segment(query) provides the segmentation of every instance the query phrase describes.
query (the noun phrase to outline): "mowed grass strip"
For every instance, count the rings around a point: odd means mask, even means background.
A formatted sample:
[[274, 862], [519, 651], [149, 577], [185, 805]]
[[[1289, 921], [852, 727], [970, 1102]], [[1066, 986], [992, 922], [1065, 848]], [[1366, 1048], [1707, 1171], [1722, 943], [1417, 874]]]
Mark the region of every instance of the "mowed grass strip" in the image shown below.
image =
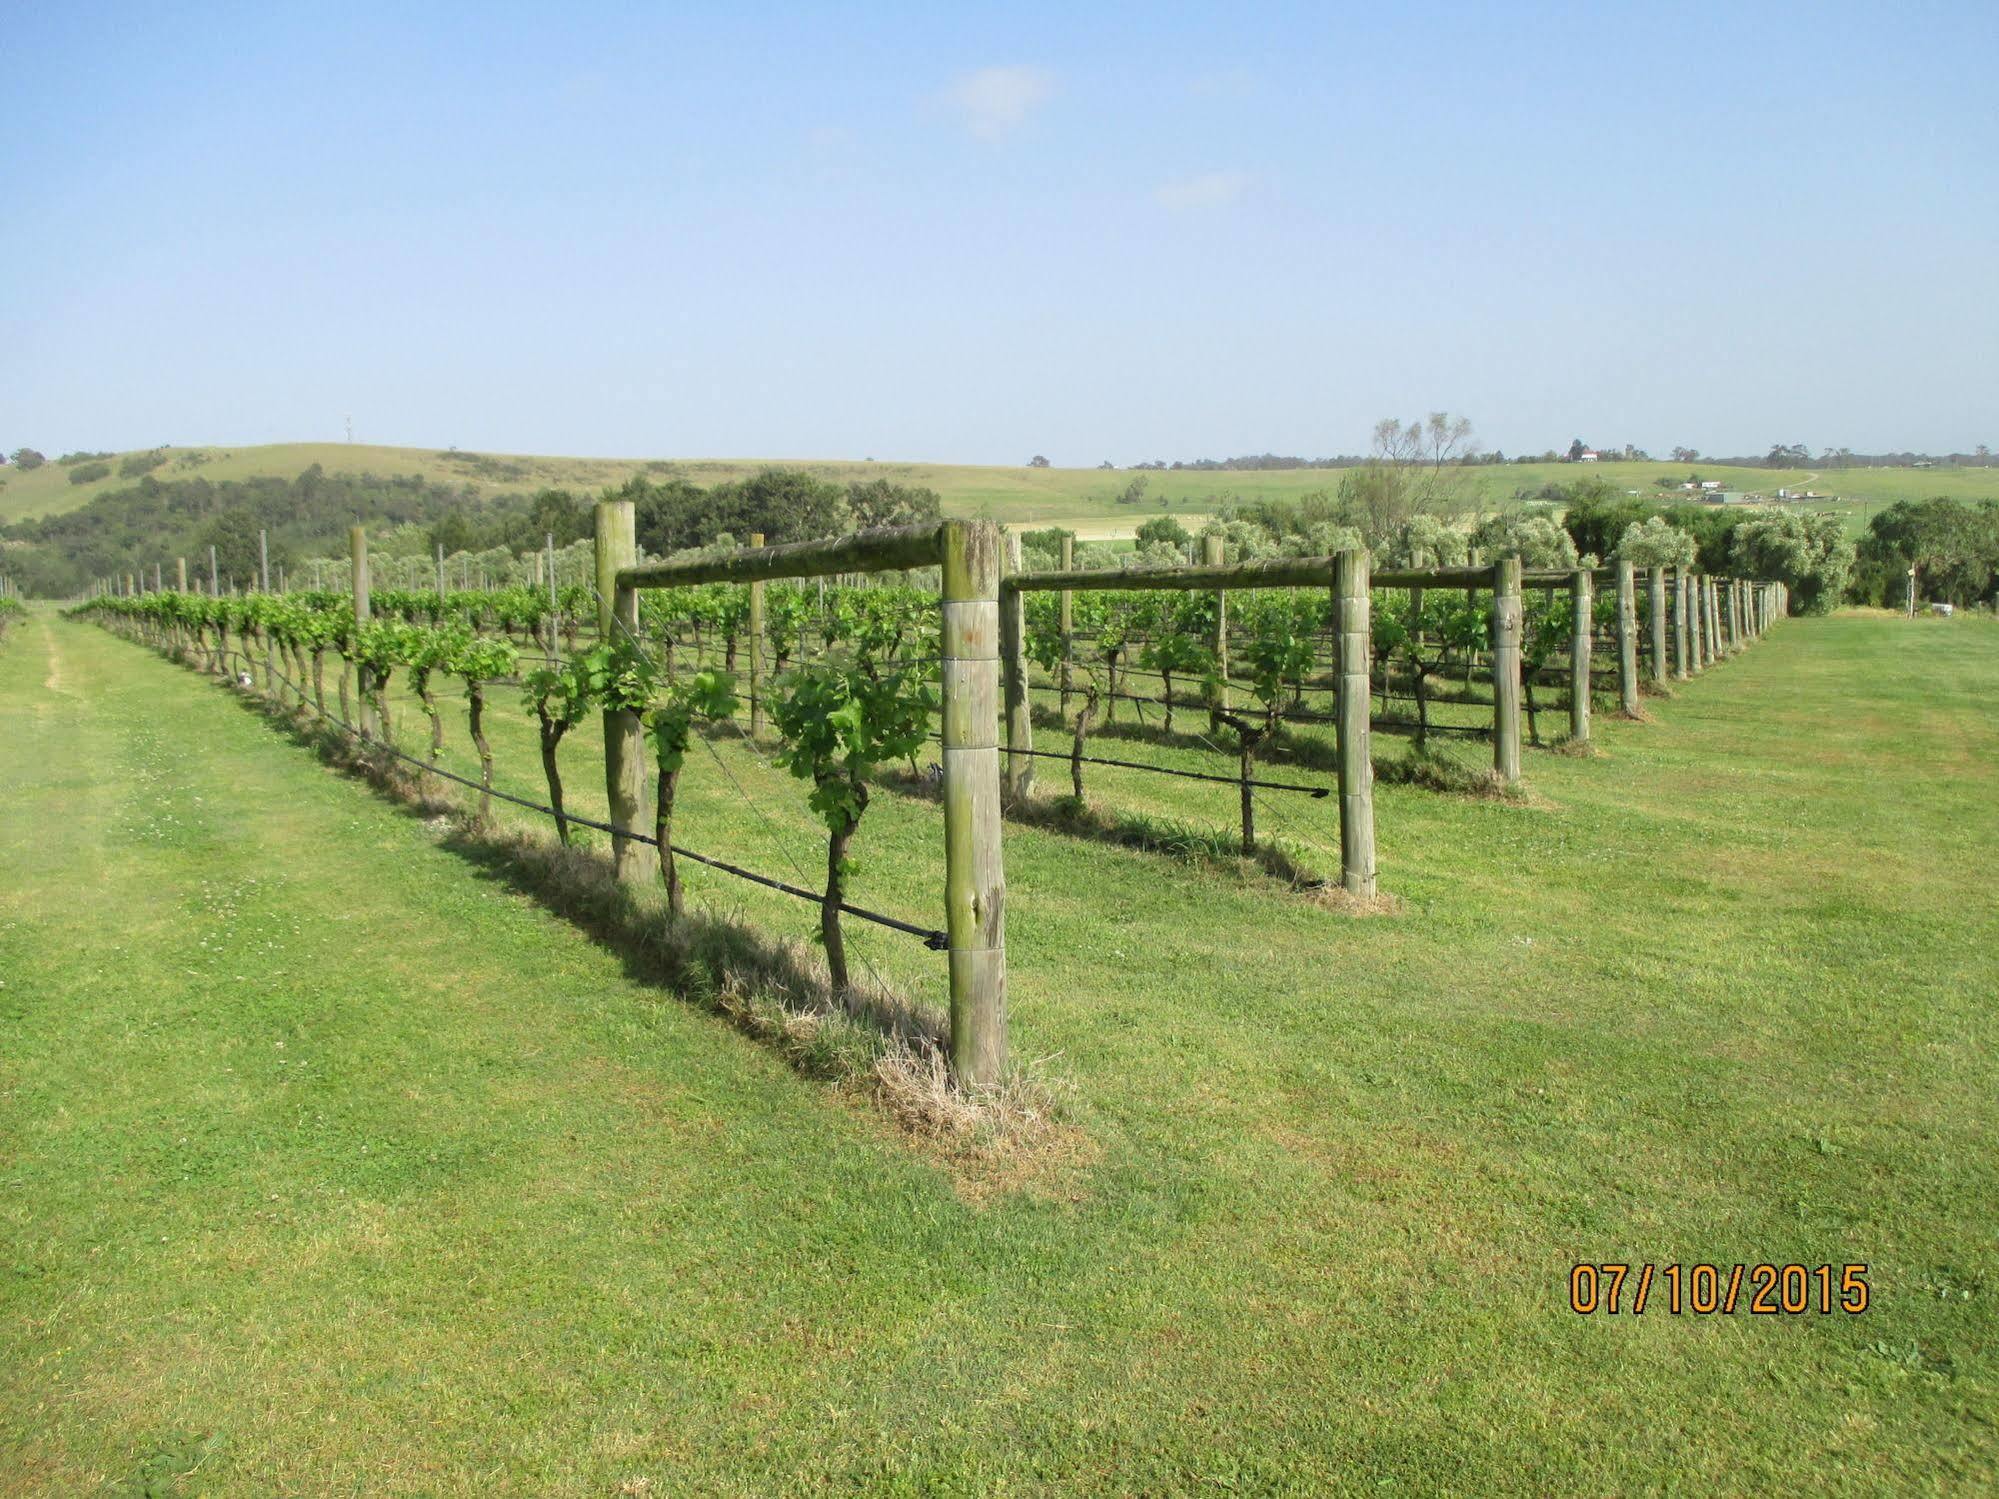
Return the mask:
[[[1351, 920], [1232, 873], [1010, 825], [1007, 842], [1014, 1047], [1068, 1080], [1091, 1160], [1050, 1189], [967, 1202], [924, 1152], [715, 1019], [631, 979], [614, 957], [453, 856], [428, 827], [321, 765], [219, 689], [93, 628], [38, 615], [0, 648], [0, 1214], [10, 1262], [0, 1295], [0, 1467], [25, 1492], [182, 1480], [186, 1492], [608, 1492], [639, 1478], [658, 1491], [1406, 1490], [1541, 1493], [1660, 1488], [1973, 1491], [1995, 1480], [1995, 900], [1984, 874], [1999, 809], [1999, 628], [1857, 616], [1790, 623], [1630, 725], [1600, 721], [1596, 759], [1530, 754], [1531, 806], [1380, 788], [1382, 871], [1400, 915]], [[1874, 1306], [1860, 1318], [1574, 1317], [1567, 1274], [1576, 1260], [1869, 1262]], [[688, 762], [686, 841], [777, 873], [820, 848], [800, 786], [738, 744]], [[934, 805], [883, 794], [861, 828], [859, 899], [928, 921], [941, 874]], [[1092, 772], [1108, 800], [1226, 826], [1230, 788]], [[790, 935], [810, 930], [812, 909], [705, 878], [699, 897]], [[936, 994], [934, 956], [888, 933], [861, 939], [893, 983]], [[533, 735], [511, 707], [494, 734], [503, 785], [538, 787]], [[602, 803], [587, 730], [564, 753], [579, 811]], [[1299, 798], [1284, 814], [1330, 840], [1330, 805]]]

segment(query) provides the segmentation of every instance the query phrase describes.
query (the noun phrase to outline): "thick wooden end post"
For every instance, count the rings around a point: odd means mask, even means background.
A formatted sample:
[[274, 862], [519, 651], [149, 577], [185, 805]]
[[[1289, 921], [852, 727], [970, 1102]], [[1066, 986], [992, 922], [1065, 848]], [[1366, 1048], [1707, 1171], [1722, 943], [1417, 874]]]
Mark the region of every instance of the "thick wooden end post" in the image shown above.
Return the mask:
[[[1074, 642], [1073, 637], [1073, 591], [1064, 589], [1059, 593], [1059, 624], [1061, 651], [1060, 668], [1060, 712], [1066, 722], [1070, 710], [1073, 687]], [[1065, 535], [1061, 538], [1060, 565], [1064, 573], [1074, 569], [1074, 536]]]
[[[1216, 663], [1217, 683], [1210, 698], [1216, 707], [1226, 710], [1231, 706], [1227, 682], [1229, 672], [1228, 659], [1228, 596], [1226, 590], [1217, 590], [1215, 596], [1215, 616], [1211, 647]], [[1224, 565], [1224, 537], [1211, 534], [1202, 537], [1204, 566], [1218, 568]]]
[[1591, 711], [1594, 593], [1592, 576], [1589, 570], [1580, 568], [1573, 572], [1571, 582], [1572, 628], [1570, 650], [1570, 742], [1578, 745], [1589, 743], [1591, 728]]
[[1000, 534], [990, 521], [950, 521], [941, 528], [942, 593], [943, 781], [946, 846], [946, 909], [951, 1006], [951, 1056], [955, 1077], [968, 1088], [990, 1085], [1002, 1077], [1007, 1051], [1004, 903], [998, 739]]
[[1636, 717], [1640, 710], [1637, 644], [1637, 616], [1634, 566], [1629, 560], [1620, 560], [1617, 565], [1616, 579], [1617, 599], [1617, 636], [1619, 655], [1620, 709], [1626, 717]]
[[[1023, 595], [1016, 589], [1002, 589], [999, 598], [999, 653], [1006, 726], [1005, 792], [1009, 801], [1022, 801], [1031, 795], [1033, 782], [1033, 730], [1027, 678]], [[1004, 538], [1004, 575], [1017, 576], [1023, 571], [1021, 544], [1018, 534], [1008, 533]]]
[[184, 556], [177, 558], [177, 591], [183, 593], [187, 592], [187, 567], [186, 560]]
[[1492, 568], [1492, 599], [1490, 615], [1491, 660], [1494, 697], [1494, 769], [1504, 783], [1517, 783], [1521, 774], [1521, 655], [1524, 624], [1520, 559], [1516, 556], [1499, 560]]
[[1337, 633], [1338, 694], [1336, 723], [1343, 887], [1349, 893], [1366, 898], [1376, 894], [1376, 874], [1370, 727], [1371, 671], [1371, 563], [1366, 550], [1344, 550], [1335, 555], [1333, 575], [1334, 622]]
[[[750, 732], [753, 740], [763, 738], [767, 721], [764, 670], [765, 618], [765, 584], [759, 580], [749, 583], [748, 649], [751, 708]], [[749, 533], [749, 547], [762, 548], [765, 543], [764, 533]]]
[[[626, 709], [606, 709], [603, 713], [606, 783], [610, 825], [619, 830], [611, 835], [615, 877], [626, 883], [648, 883], [657, 877], [656, 855], [650, 845], [633, 840], [628, 833], [642, 824], [645, 783], [642, 725], [638, 714]], [[607, 645], [637, 645], [637, 591], [618, 586], [618, 569], [636, 565], [635, 506], [632, 501], [600, 500], [595, 507], [595, 554], [599, 641]]]

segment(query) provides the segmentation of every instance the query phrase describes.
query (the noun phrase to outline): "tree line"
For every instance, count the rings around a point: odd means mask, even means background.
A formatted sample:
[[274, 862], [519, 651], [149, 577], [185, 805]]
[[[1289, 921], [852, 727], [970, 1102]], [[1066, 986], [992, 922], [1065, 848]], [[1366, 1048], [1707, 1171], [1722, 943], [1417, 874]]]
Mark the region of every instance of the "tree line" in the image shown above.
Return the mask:
[[[26, 593], [59, 597], [82, 591], [94, 578], [143, 573], [185, 555], [191, 570], [205, 575], [211, 546], [223, 577], [247, 582], [258, 569], [260, 533], [268, 533], [271, 568], [294, 569], [302, 557], [344, 554], [347, 528], [358, 521], [373, 528], [419, 527], [449, 554], [502, 549], [517, 556], [540, 548], [551, 535], [559, 548], [592, 535], [594, 498], [554, 488], [484, 497], [471, 485], [442, 483], [416, 476], [329, 474], [316, 464], [293, 478], [269, 476], [237, 480], [163, 479], [145, 471], [134, 484], [99, 495], [77, 510], [0, 527], [9, 573]], [[611, 494], [635, 502], [639, 544], [654, 556], [760, 532], [772, 543], [811, 539], [867, 527], [940, 519], [942, 502], [934, 491], [881, 479], [838, 485], [795, 470], [776, 468], [706, 488], [678, 479], [635, 478]]]

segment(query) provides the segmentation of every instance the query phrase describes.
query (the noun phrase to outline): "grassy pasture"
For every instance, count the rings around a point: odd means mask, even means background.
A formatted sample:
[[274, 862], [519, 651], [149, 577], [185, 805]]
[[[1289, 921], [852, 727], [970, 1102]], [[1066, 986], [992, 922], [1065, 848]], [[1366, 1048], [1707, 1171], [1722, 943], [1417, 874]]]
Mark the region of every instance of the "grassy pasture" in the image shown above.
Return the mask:
[[[0, 650], [0, 1466], [20, 1491], [494, 1493], [1191, 1491], [1597, 1493], [1615, 1490], [1987, 1492], [1999, 1477], [1992, 1203], [1999, 1198], [1999, 903], [1986, 876], [1999, 809], [1999, 625], [1857, 614], [1789, 623], [1632, 725], [1600, 720], [1597, 758], [1529, 754], [1529, 806], [1378, 788], [1382, 878], [1403, 911], [1354, 921], [1234, 873], [1011, 826], [1007, 837], [1014, 1047], [1069, 1083], [1080, 1148], [1019, 1190], [973, 1181], [704, 1013], [639, 982], [614, 955], [449, 851], [432, 828], [325, 768], [220, 689], [96, 629], [37, 611]], [[1874, 1306], [1860, 1318], [1575, 1317], [1565, 1303], [1574, 1260], [1869, 1262]], [[738, 744], [689, 760], [681, 832], [686, 844], [782, 874], [820, 847], [799, 787]], [[934, 921], [941, 867], [935, 806], [884, 793], [861, 828], [855, 900]], [[1230, 790], [1093, 769], [1105, 801], [1226, 826]], [[691, 869], [692, 899], [801, 936], [811, 908]], [[856, 929], [855, 945], [894, 983], [935, 996], [938, 960], [907, 938]], [[538, 791], [533, 735], [507, 694], [495, 694], [500, 784]], [[589, 724], [563, 750], [576, 809], [603, 808]], [[1332, 849], [1331, 805], [1292, 798], [1272, 831]]]
[[[859, 461], [722, 459], [654, 460], [486, 455], [341, 443], [299, 443], [231, 448], [171, 449], [155, 477], [177, 479], [199, 475], [216, 481], [266, 475], [292, 477], [316, 462], [329, 472], [415, 475], [444, 483], [472, 483], [488, 494], [556, 486], [591, 495], [657, 463], [700, 485], [743, 476], [778, 460], [833, 480], [882, 477], [929, 486], [942, 495], [949, 513], [1024, 525], [1065, 524], [1093, 537], [1127, 535], [1143, 520], [1164, 512], [1192, 522], [1226, 499], [1292, 498], [1338, 485], [1338, 471], [1151, 472], [1143, 503], [1128, 507], [1115, 502], [1134, 474], [1122, 471]], [[1731, 488], [1773, 494], [1778, 487], [1808, 487], [1844, 497], [1835, 508], [1857, 533], [1871, 513], [1901, 498], [1999, 498], [1999, 469], [1856, 469], [1834, 472], [1735, 469], [1697, 463], [1701, 477], [1723, 480]], [[1476, 470], [1481, 503], [1502, 509], [1517, 492], [1590, 474], [1649, 495], [1661, 474], [1684, 479], [1686, 467], [1657, 463], [1499, 465]], [[68, 470], [52, 462], [35, 471], [0, 470], [0, 523], [76, 509], [96, 495], [135, 482], [117, 477], [115, 457], [112, 476], [81, 487], [67, 482]]]

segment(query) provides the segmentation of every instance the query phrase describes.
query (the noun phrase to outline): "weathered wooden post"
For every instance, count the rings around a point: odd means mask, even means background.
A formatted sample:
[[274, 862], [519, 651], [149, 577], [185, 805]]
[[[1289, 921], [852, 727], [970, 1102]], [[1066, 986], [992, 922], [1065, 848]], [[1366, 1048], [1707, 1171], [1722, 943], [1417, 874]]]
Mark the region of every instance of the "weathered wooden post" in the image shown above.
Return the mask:
[[1655, 686], [1663, 689], [1667, 679], [1667, 618], [1665, 572], [1664, 567], [1655, 565], [1648, 569], [1647, 589], [1651, 654], [1651, 676]]
[[[607, 707], [603, 712], [607, 798], [612, 835], [613, 866], [616, 879], [629, 884], [649, 883], [657, 878], [656, 856], [650, 845], [634, 840], [629, 833], [640, 826], [645, 781], [642, 726], [638, 714], [628, 709]], [[618, 571], [637, 564], [634, 502], [626, 500], [600, 500], [595, 507], [595, 553], [599, 640], [611, 646], [621, 637], [628, 643], [635, 643], [638, 623], [636, 590], [618, 584]]]
[[1626, 718], [1637, 718], [1640, 708], [1637, 643], [1635, 568], [1629, 560], [1619, 560], [1616, 571], [1617, 615], [1617, 636], [1619, 655], [1620, 710]]
[[210, 557], [209, 596], [214, 597], [220, 597], [218, 560], [216, 547], [212, 543], [209, 549]]
[[1004, 907], [998, 738], [999, 678], [998, 637], [1000, 544], [996, 526], [985, 521], [949, 521], [942, 526], [942, 750], [946, 848], [946, 909], [951, 1002], [952, 1070], [964, 1086], [979, 1087], [998, 1082], [1006, 1063]]
[[1703, 573], [1699, 579], [1698, 615], [1700, 626], [1700, 660], [1704, 669], [1713, 665], [1718, 658], [1714, 636], [1713, 591], [1713, 579]]
[[[1006, 727], [1005, 795], [1010, 802], [1024, 801], [1032, 792], [1033, 777], [1033, 729], [1028, 692], [1024, 621], [1024, 597], [1018, 589], [1002, 587], [998, 598], [999, 652]], [[1016, 577], [1023, 571], [1021, 541], [1017, 534], [1009, 533], [1004, 536], [1004, 577]]]
[[268, 549], [268, 533], [266, 529], [260, 529], [259, 590], [267, 594], [271, 591]]
[[1689, 578], [1689, 613], [1692, 668], [1697, 675], [1707, 667], [1705, 612], [1705, 578], [1696, 572]]
[[1572, 628], [1570, 648], [1570, 743], [1578, 745], [1587, 745], [1591, 729], [1593, 579], [1589, 569], [1579, 568], [1573, 572], [1571, 582]]
[[438, 596], [441, 602], [447, 594], [444, 545], [440, 542], [435, 545], [435, 585]]
[[[748, 583], [749, 594], [747, 627], [751, 713], [750, 731], [753, 741], [764, 735], [767, 720], [763, 667], [765, 628], [765, 608], [764, 585], [760, 580]], [[752, 532], [747, 542], [751, 548], [761, 548], [765, 545], [764, 533]]]
[[1677, 564], [1674, 569], [1673, 589], [1673, 677], [1679, 681], [1690, 680], [1690, 630], [1687, 612], [1689, 590], [1687, 569]]
[[1521, 654], [1524, 619], [1521, 591], [1521, 562], [1518, 555], [1501, 559], [1492, 566], [1493, 595], [1490, 612], [1491, 663], [1494, 697], [1494, 770], [1507, 785], [1519, 782], [1521, 771], [1520, 711], [1521, 707]]
[[[365, 528], [356, 524], [350, 528], [350, 553], [352, 572], [352, 609], [357, 631], [371, 618], [371, 608], [368, 548]], [[375, 733], [371, 707], [370, 672], [364, 664], [358, 672], [358, 704], [356, 714], [358, 727], [364, 736]]]
[[560, 619], [560, 609], [556, 575], [555, 551], [551, 532], [545, 532], [545, 548], [548, 600], [548, 629], [547, 652], [552, 661], [558, 657], [558, 634]]
[[[1073, 591], [1065, 589], [1059, 592], [1060, 672], [1060, 712], [1066, 723], [1070, 711], [1073, 681], [1074, 640], [1073, 633]], [[1074, 569], [1074, 536], [1064, 534], [1060, 543], [1060, 566], [1065, 573]]]
[[[1372, 782], [1370, 709], [1371, 691], [1371, 566], [1369, 552], [1352, 548], [1335, 554], [1333, 573], [1333, 611], [1337, 640], [1338, 697], [1336, 725], [1343, 889], [1363, 899], [1375, 895], [1376, 877]], [[1219, 566], [1218, 545], [1205, 560]]]
[[188, 585], [187, 576], [187, 564], [184, 556], [179, 556], [177, 560], [177, 591], [183, 594], [187, 592]]
[[[1228, 595], [1226, 590], [1217, 590], [1214, 596], [1215, 614], [1211, 645], [1216, 664], [1216, 683], [1209, 697], [1213, 707], [1226, 711], [1231, 705], [1227, 683], [1229, 674], [1228, 635]], [[1218, 569], [1224, 565], [1224, 538], [1216, 533], [1202, 537], [1203, 564]]]

